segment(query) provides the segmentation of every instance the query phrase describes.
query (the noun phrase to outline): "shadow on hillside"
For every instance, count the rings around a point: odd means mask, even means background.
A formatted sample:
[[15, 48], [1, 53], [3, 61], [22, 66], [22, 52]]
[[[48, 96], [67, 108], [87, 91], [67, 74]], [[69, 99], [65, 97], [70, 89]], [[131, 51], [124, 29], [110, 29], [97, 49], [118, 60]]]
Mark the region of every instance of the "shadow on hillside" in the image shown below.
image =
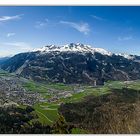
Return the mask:
[[112, 94], [103, 95], [98, 97], [90, 96], [86, 97], [84, 101], [76, 103], [72, 103], [62, 104], [59, 109], [59, 112], [64, 116], [66, 121], [70, 124], [74, 124], [77, 127], [88, 130], [90, 132], [88, 133], [99, 134], [139, 134], [140, 132], [140, 91], [129, 89], [123, 88], [125, 89], [117, 90], [112, 90]]

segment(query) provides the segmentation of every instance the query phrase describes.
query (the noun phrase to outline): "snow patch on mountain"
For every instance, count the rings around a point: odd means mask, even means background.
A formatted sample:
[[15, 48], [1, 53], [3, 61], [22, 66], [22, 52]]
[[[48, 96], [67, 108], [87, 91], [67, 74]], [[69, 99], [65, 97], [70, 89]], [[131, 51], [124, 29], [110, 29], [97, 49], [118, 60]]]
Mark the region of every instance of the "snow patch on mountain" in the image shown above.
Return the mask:
[[134, 56], [132, 55], [121, 53], [117, 54], [114, 55], [125, 57], [123, 58], [130, 59], [134, 59]]
[[102, 48], [96, 48], [89, 45], [85, 45], [80, 43], [74, 44], [76, 43], [71, 43], [69, 44], [60, 46], [52, 45], [48, 45], [44, 47], [37, 49], [32, 50], [35, 52], [39, 52], [38, 51], [43, 54], [45, 53], [56, 52], [76, 52], [85, 53], [89, 53], [87, 52], [94, 54], [95, 52], [99, 53], [103, 55], [112, 56], [113, 54], [117, 56], [121, 56], [127, 59], [134, 59], [134, 56], [132, 55], [122, 53], [116, 54], [117, 53], [112, 53]]
[[54, 52], [78, 52], [85, 53], [89, 52], [94, 54], [95, 52], [102, 53], [100, 54], [111, 56], [112, 54], [113, 53], [109, 52], [102, 48], [96, 48], [92, 47], [89, 45], [84, 45], [79, 43], [75, 44], [74, 43], [70, 43], [70, 44], [60, 46], [52, 45], [48, 45], [42, 48], [33, 50], [35, 52], [39, 51], [39, 52], [43, 53]]

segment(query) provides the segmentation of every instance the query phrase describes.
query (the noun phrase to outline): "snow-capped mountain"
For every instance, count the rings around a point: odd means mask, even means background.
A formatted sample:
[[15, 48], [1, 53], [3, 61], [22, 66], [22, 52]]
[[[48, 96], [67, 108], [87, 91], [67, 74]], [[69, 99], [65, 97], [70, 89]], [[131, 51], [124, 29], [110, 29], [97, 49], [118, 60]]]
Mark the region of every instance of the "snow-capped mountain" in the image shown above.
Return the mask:
[[32, 50], [34, 51], [32, 52], [39, 52], [43, 54], [45, 53], [58, 52], [71, 52], [75, 53], [73, 52], [77, 53], [75, 52], [86, 53], [92, 53], [92, 54], [96, 53], [96, 52], [101, 54], [104, 55], [112, 56], [113, 54], [119, 56], [121, 56], [128, 59], [133, 59], [134, 57], [135, 56], [123, 53], [113, 53], [106, 50], [102, 48], [98, 48], [90, 46], [91, 45], [85, 45], [80, 43], [74, 44], [76, 43], [72, 43], [68, 44], [59, 46], [55, 45], [48, 45], [44, 47]]
[[105, 50], [105, 49], [100, 48], [96, 48], [89, 46], [91, 45], [86, 45], [78, 43], [77, 44], [73, 43], [70, 43], [70, 44], [59, 46], [53, 45], [49, 45], [42, 48], [32, 50], [35, 52], [38, 51], [42, 53], [55, 52], [75, 52], [88, 53], [90, 52], [94, 54], [96, 52], [100, 53], [104, 55], [110, 55], [108, 56], [112, 55], [112, 53]]
[[116, 54], [115, 52], [115, 55], [121, 56], [127, 59], [134, 59], [136, 57], [133, 55], [122, 53]]
[[76, 44], [72, 43], [71, 44], [60, 46], [52, 45], [48, 45], [40, 49], [37, 49], [30, 52], [18, 54], [4, 62], [1, 66], [1, 68], [10, 72], [14, 72], [19, 75], [23, 76], [23, 77], [38, 81], [48, 82], [52, 82], [75, 83], [85, 83], [89, 84], [89, 83], [93, 84], [96, 79], [97, 84], [101, 84], [108, 80], [133, 80], [140, 79], [140, 57], [131, 55], [121, 54], [115, 54], [107, 51], [101, 48], [96, 48], [88, 45], [84, 45], [79, 43]]

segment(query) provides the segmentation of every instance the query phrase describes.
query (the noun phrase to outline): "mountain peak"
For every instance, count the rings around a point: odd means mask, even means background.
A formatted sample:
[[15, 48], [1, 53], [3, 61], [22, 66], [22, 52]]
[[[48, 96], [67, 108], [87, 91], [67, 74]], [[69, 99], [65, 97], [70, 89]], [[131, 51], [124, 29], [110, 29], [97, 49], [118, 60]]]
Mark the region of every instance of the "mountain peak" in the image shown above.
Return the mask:
[[77, 52], [86, 53], [88, 52], [93, 53], [97, 52], [102, 54], [105, 55], [112, 55], [112, 53], [107, 51], [102, 48], [95, 48], [89, 45], [85, 45], [80, 43], [72, 43], [64, 45], [60, 46], [52, 45], [48, 45], [42, 48], [33, 50], [34, 51], [38, 51], [42, 53], [55, 52]]

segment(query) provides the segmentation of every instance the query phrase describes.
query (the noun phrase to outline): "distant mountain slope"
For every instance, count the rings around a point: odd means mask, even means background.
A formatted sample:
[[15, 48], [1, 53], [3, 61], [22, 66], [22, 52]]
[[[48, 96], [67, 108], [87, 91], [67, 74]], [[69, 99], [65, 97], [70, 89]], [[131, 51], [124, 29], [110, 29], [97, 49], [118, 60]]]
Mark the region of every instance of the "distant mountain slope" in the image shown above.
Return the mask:
[[43, 48], [34, 50], [30, 52], [18, 54], [11, 58], [1, 65], [1, 68], [10, 72], [14, 72], [27, 78], [39, 81], [55, 82], [72, 83], [94, 83], [96, 79], [97, 84], [103, 84], [104, 81], [111, 80], [127, 80], [140, 79], [140, 64], [139, 62], [140, 58], [135, 56], [130, 55], [118, 54], [114, 54], [105, 50], [101, 48], [94, 48], [88, 45], [78, 44], [70, 43], [72, 44], [62, 46], [58, 46], [52, 45], [44, 47]]
[[0, 64], [4, 63], [6, 60], [10, 59], [10, 57], [0, 57]]

